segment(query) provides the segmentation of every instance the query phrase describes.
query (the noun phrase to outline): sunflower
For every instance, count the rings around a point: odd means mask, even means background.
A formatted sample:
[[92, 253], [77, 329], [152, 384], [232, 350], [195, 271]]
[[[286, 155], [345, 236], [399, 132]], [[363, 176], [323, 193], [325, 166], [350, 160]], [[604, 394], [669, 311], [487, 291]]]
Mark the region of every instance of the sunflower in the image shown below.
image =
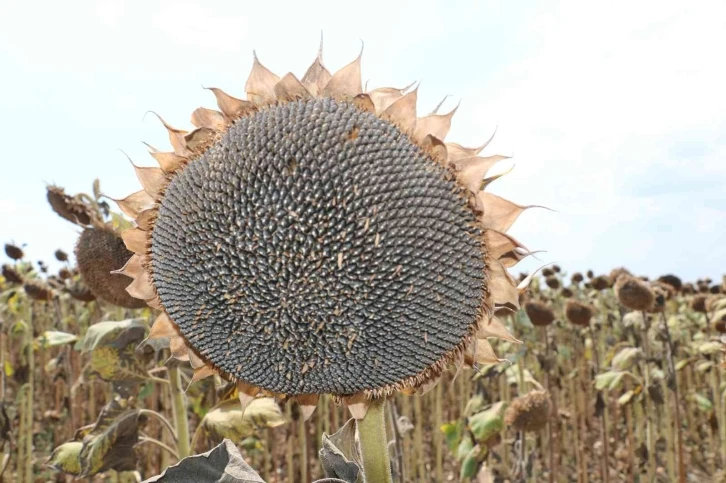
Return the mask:
[[159, 117], [168, 132], [173, 151], [150, 150], [160, 167], [134, 167], [143, 189], [115, 202], [137, 225], [121, 234], [133, 256], [120, 272], [133, 278], [126, 291], [160, 311], [148, 337], [168, 339], [173, 357], [191, 362], [196, 380], [215, 374], [236, 383], [243, 407], [259, 394], [296, 399], [311, 414], [319, 394], [331, 394], [346, 403], [355, 417], [363, 417], [369, 401], [399, 391], [409, 394], [430, 389], [450, 364], [460, 368], [464, 361], [499, 362], [487, 338], [494, 337], [518, 342], [493, 313], [500, 308], [518, 309], [520, 287], [506, 270], [530, 253], [506, 232], [528, 206], [520, 206], [483, 190], [496, 176], [486, 177], [487, 171], [506, 156], [479, 156], [488, 143], [472, 149], [444, 141], [456, 110], [416, 117], [417, 89], [385, 87], [363, 92], [361, 81], [361, 56], [332, 75], [322, 63], [322, 49], [301, 80], [291, 73], [279, 78], [255, 58], [243, 100], [212, 87], [219, 110], [199, 108], [191, 115], [192, 131], [174, 128]]

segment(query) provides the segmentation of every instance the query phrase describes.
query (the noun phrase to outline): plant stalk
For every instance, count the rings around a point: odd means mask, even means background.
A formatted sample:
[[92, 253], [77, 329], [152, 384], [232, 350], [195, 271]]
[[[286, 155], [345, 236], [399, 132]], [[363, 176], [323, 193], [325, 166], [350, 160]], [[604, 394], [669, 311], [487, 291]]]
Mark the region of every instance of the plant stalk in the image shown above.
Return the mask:
[[181, 385], [181, 375], [178, 367], [170, 367], [168, 371], [173, 415], [177, 438], [177, 452], [180, 458], [185, 458], [191, 454], [189, 428], [186, 410], [186, 404], [185, 395]]
[[373, 399], [364, 418], [358, 421], [357, 425], [360, 442], [364, 476], [367, 483], [392, 483], [392, 477], [391, 473], [385, 424], [385, 398]]

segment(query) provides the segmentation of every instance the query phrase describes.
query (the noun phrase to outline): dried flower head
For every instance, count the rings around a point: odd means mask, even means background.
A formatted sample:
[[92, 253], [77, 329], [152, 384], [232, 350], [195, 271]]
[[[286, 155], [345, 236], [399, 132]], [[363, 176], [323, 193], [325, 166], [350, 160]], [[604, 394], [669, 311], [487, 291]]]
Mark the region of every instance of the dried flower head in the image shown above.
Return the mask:
[[366, 398], [429, 387], [450, 363], [460, 364], [467, 353], [481, 361], [498, 361], [486, 337], [514, 339], [493, 314], [500, 306], [518, 307], [519, 287], [506, 270], [529, 253], [506, 232], [525, 208], [482, 190], [496, 177], [485, 178], [488, 169], [503, 156], [478, 156], [481, 150], [444, 142], [454, 111], [416, 118], [417, 90], [382, 88], [363, 93], [359, 59], [331, 75], [319, 56], [300, 81], [291, 73], [279, 79], [255, 58], [243, 101], [213, 87], [219, 111], [199, 108], [191, 115], [195, 130], [189, 132], [166, 125], [174, 152], [151, 151], [161, 168], [135, 168], [143, 189], [117, 203], [139, 226], [122, 233], [127, 247], [135, 254], [121, 272], [133, 277], [128, 293], [163, 311], [153, 326], [150, 338], [169, 338], [173, 356], [192, 362], [196, 380], [217, 373], [236, 382], [243, 405], [260, 392], [296, 397], [303, 407], [313, 407], [320, 392], [345, 397], [349, 406], [361, 404]]
[[621, 276], [626, 276], [633, 277], [632, 273], [623, 267], [619, 267], [612, 270], [608, 277], [610, 282], [610, 286], [614, 286], [614, 285]]
[[93, 301], [97, 298], [88, 287], [80, 281], [75, 282], [70, 284], [66, 290], [69, 295], [76, 300], [83, 302], [89, 302]]
[[533, 325], [538, 326], [546, 326], [552, 324], [556, 318], [553, 311], [546, 303], [539, 301], [530, 301], [525, 304], [524, 308], [526, 313]]
[[66, 268], [61, 268], [58, 273], [58, 277], [62, 280], [66, 280], [71, 278], [72, 274], [70, 270]]
[[512, 402], [505, 412], [504, 418], [505, 424], [518, 431], [531, 432], [535, 432], [544, 428], [550, 419], [552, 411], [552, 404], [549, 393], [546, 391], [537, 390], [516, 398]]
[[590, 279], [592, 279], [594, 277], [594, 273], [593, 270], [588, 270], [586, 273], [587, 277]]
[[560, 266], [555, 264], [556, 265], [552, 265], [552, 269], [555, 273], [559, 273], [561, 272], [561, 268]]
[[542, 276], [543, 275], [546, 279], [546, 277], [550, 277], [554, 275], [555, 273], [555, 272], [552, 268], [548, 267], [541, 269]]
[[24, 254], [23, 250], [19, 247], [13, 244], [5, 243], [4, 248], [5, 252], [8, 257], [14, 260], [19, 260], [23, 258]]
[[47, 199], [54, 212], [63, 218], [76, 224], [83, 225], [89, 225], [94, 218], [92, 210], [84, 203], [76, 198], [66, 194], [62, 187], [54, 186], [47, 186]]
[[143, 300], [132, 297], [126, 290], [130, 280], [126, 275], [111, 273], [122, 268], [133, 254], [127, 249], [121, 237], [108, 227], [99, 226], [84, 229], [77, 242], [75, 249], [75, 254], [80, 274], [84, 283], [96, 297], [121, 307], [130, 308], [140, 308], [146, 305]]
[[567, 287], [563, 287], [560, 293], [562, 297], [569, 298], [573, 296], [574, 295], [573, 291], [569, 288]]
[[30, 279], [25, 281], [24, 286], [24, 290], [29, 297], [34, 300], [47, 302], [53, 299], [53, 291], [45, 282], [39, 279]]
[[61, 262], [65, 262], [68, 261], [68, 254], [62, 250], [61, 249], [57, 249], [54, 254], [56, 259]]
[[614, 287], [617, 297], [621, 304], [625, 307], [632, 310], [648, 311], [653, 308], [655, 300], [655, 295], [647, 283], [634, 277], [625, 275], [618, 277]]
[[573, 284], [578, 284], [582, 282], [583, 282], [584, 278], [582, 274], [580, 272], [576, 272], [571, 276], [571, 280]]
[[18, 284], [23, 283], [24, 280], [22, 275], [13, 267], [10, 265], [6, 264], [2, 266], [2, 275], [5, 280], [9, 283], [14, 284]]
[[692, 295], [696, 293], [696, 291], [695, 286], [691, 283], [687, 283], [685, 284], [684, 284], [681, 290], [684, 295]]
[[592, 278], [589, 282], [592, 288], [599, 291], [605, 290], [611, 287], [612, 285], [609, 278], [603, 275]]
[[575, 300], [568, 300], [565, 307], [565, 316], [570, 323], [580, 326], [588, 326], [596, 310], [590, 305], [584, 304]]
[[656, 281], [670, 285], [676, 292], [681, 290], [683, 286], [682, 280], [675, 275], [671, 274], [667, 274], [659, 277]]
[[706, 306], [706, 302], [707, 296], [702, 294], [697, 294], [691, 299], [690, 306], [693, 311], [700, 313], [706, 313], [707, 311]]
[[545, 278], [545, 282], [548, 287], [554, 290], [560, 288], [560, 283], [559, 279], [554, 276], [550, 276]]

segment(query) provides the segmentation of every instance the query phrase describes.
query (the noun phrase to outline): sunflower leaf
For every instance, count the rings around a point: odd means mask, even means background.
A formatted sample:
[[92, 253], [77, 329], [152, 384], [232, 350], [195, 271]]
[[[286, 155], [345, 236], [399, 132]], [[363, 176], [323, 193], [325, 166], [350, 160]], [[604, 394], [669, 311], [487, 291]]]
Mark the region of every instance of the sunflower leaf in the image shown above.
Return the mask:
[[208, 412], [202, 420], [201, 425], [205, 432], [216, 439], [228, 439], [237, 443], [254, 434], [258, 429], [278, 427], [286, 423], [284, 416], [273, 398], [256, 398], [243, 411], [238, 399], [236, 398], [224, 401]]
[[60, 445], [53, 450], [46, 464], [53, 469], [75, 476], [79, 475], [81, 471], [80, 457], [79, 458], [83, 443], [79, 441], [70, 441]]
[[355, 483], [358, 479], [361, 473], [359, 464], [360, 458], [355, 440], [356, 425], [355, 419], [351, 418], [340, 430], [330, 436], [323, 434], [322, 443], [322, 447], [319, 453], [321, 464], [327, 478], [336, 478], [341, 479], [347, 483]]
[[160, 475], [147, 479], [142, 483], [195, 483], [199, 482], [220, 483], [265, 483], [263, 479], [245, 462], [236, 446], [228, 439], [224, 439], [220, 444], [208, 452], [184, 458], [178, 464], [169, 467]]

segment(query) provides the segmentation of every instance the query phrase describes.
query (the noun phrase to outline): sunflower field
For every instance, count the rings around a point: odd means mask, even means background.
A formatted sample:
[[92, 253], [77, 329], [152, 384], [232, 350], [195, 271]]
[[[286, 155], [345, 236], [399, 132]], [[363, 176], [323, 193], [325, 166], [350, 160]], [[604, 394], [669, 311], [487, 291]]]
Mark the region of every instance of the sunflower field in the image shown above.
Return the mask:
[[44, 481], [306, 483], [477, 482], [726, 482], [726, 412], [724, 406], [726, 279], [686, 281], [671, 273], [650, 281], [621, 267], [603, 275], [550, 265], [515, 276], [517, 262], [534, 254], [507, 232], [527, 208], [488, 192], [488, 186], [506, 173], [488, 176], [489, 169], [507, 156], [483, 153], [489, 142], [471, 148], [446, 140], [455, 111], [417, 116], [417, 88], [363, 88], [359, 57], [332, 73], [322, 63], [322, 50], [303, 76], [273, 74], [255, 58], [243, 99], [210, 87], [218, 109], [198, 108], [191, 115], [192, 130], [173, 127], [159, 117], [169, 137], [171, 152], [148, 147], [158, 167], [134, 166], [140, 187], [121, 199], [110, 199], [95, 179], [89, 193], [67, 193], [61, 186], [46, 186], [48, 207], [79, 232], [75, 247], [58, 247], [53, 264], [26, 258], [23, 244], [7, 238], [0, 282], [0, 481], [27, 483]]

